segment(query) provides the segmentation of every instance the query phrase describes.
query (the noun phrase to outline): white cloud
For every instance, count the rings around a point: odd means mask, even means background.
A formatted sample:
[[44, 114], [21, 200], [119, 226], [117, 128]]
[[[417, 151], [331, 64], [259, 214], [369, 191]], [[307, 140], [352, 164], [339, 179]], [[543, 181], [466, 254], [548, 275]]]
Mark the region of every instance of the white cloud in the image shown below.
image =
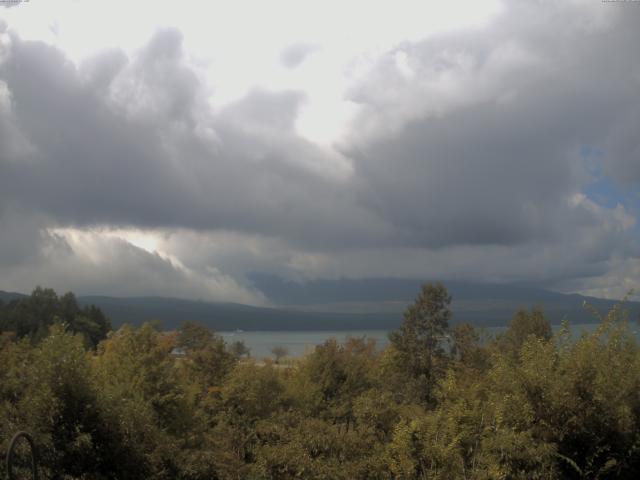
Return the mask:
[[[234, 2], [169, 2], [141, 0], [125, 6], [104, 2], [62, 0], [55, 2], [34, 2], [6, 12], [11, 30], [18, 32], [23, 40], [41, 40], [59, 48], [77, 64], [105, 49], [118, 48], [132, 56], [157, 29], [171, 27], [186, 33], [185, 44], [189, 59], [207, 78], [214, 93], [211, 98], [214, 106], [219, 107], [237, 100], [254, 88], [301, 90], [310, 98], [298, 126], [299, 131], [308, 138], [328, 145], [342, 136], [346, 124], [354, 114], [353, 105], [342, 98], [356, 71], [366, 72], [378, 57], [402, 42], [419, 40], [444, 31], [477, 27], [484, 24], [502, 10], [501, 3], [495, 0], [444, 2], [403, 0], [399, 2], [332, 1], [315, 3], [281, 0], [266, 3], [246, 0]], [[317, 52], [309, 61], [292, 70], [280, 64], [279, 59], [294, 44], [313, 45]]]

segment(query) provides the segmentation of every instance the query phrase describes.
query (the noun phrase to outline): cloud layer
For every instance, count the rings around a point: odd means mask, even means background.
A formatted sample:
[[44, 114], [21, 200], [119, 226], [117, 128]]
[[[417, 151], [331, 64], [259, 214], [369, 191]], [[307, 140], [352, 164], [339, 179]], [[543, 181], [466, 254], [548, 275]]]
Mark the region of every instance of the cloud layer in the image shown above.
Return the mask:
[[[190, 33], [176, 28], [160, 29], [138, 50], [106, 49], [78, 62], [47, 42], [26, 40], [8, 24], [0, 28], [0, 289], [27, 290], [38, 282], [87, 293], [156, 294], [260, 303], [269, 302], [250, 285], [250, 272], [265, 272], [292, 278], [383, 276], [526, 282], [554, 288], [617, 296], [640, 279], [637, 203], [622, 201], [608, 191], [596, 196], [589, 187], [604, 177], [632, 199], [640, 184], [640, 59], [637, 55], [639, 9], [631, 5], [515, 1], [504, 5], [500, 14], [484, 25], [434, 34], [414, 35], [362, 57], [355, 56], [334, 73], [346, 86], [337, 100], [354, 112], [332, 144], [320, 144], [306, 137], [297, 123], [315, 95], [310, 87], [275, 89], [257, 82], [239, 97], [225, 103], [216, 102], [215, 71], [192, 56], [186, 46]], [[322, 61], [323, 45], [315, 39], [291, 38], [273, 62], [294, 76]], [[113, 234], [124, 229], [156, 238], [153, 248], [137, 246], [130, 236]]]

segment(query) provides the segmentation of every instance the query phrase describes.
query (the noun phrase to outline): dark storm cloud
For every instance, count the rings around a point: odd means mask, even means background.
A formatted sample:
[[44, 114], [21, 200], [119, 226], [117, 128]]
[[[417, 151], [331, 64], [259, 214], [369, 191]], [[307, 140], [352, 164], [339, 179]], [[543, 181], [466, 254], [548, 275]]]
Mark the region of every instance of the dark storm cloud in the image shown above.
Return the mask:
[[107, 52], [76, 69], [59, 51], [39, 43], [23, 42], [14, 36], [10, 57], [0, 68], [11, 95], [11, 121], [25, 132], [35, 153], [20, 161], [10, 161], [4, 152], [2, 189], [13, 201], [36, 210], [44, 210], [64, 224], [80, 225], [105, 224], [213, 229], [222, 228], [287, 236], [299, 241], [340, 242], [362, 230], [374, 233], [379, 226], [363, 224], [368, 214], [354, 205], [351, 194], [326, 166], [328, 154], [291, 131], [301, 95], [295, 92], [273, 93], [255, 90], [214, 117], [207, 109], [204, 91], [194, 72], [185, 66], [180, 51], [181, 35], [171, 30], [158, 33], [136, 59], [127, 62], [121, 52]]
[[[557, 236], [557, 229], [566, 227], [565, 221], [589, 214], [568, 204], [569, 196], [579, 191], [583, 180], [577, 152], [580, 145], [577, 132], [559, 132], [557, 124], [549, 122], [533, 100], [531, 104], [521, 107], [505, 107], [493, 105], [478, 105], [450, 114], [444, 118], [430, 118], [413, 122], [392, 140], [373, 142], [366, 150], [354, 155], [357, 159], [357, 173], [368, 180], [362, 192], [362, 201], [396, 224], [398, 228], [413, 232], [424, 246], [441, 246], [459, 243], [512, 245], [534, 240], [550, 240]], [[569, 118], [574, 113], [586, 113], [564, 111], [549, 114]]]
[[166, 193], [172, 191], [175, 180], [162, 162], [158, 135], [149, 126], [119, 118], [96, 96], [91, 88], [83, 85], [75, 68], [55, 49], [36, 43], [24, 43], [15, 39], [10, 58], [1, 68], [2, 77], [7, 82], [10, 91], [13, 120], [26, 135], [32, 146], [33, 154], [18, 161], [8, 161], [3, 165], [5, 172], [0, 181], [5, 192], [9, 192], [13, 200], [36, 209], [46, 210], [63, 222], [85, 223], [94, 217], [97, 221], [116, 222], [121, 220], [117, 211], [130, 209], [132, 214], [144, 211], [145, 203], [129, 197], [146, 183]]
[[42, 225], [48, 220], [30, 212], [13, 211], [4, 209], [0, 214], [0, 269], [15, 268], [26, 265], [36, 265], [42, 262], [46, 251], [54, 249], [68, 254], [70, 250], [64, 241], [59, 238], [50, 235], [42, 229]]
[[[298, 270], [315, 275], [422, 275], [426, 270], [463, 279], [484, 278], [503, 280], [528, 277], [541, 282], [605, 275], [615, 260], [640, 256], [631, 227], [634, 219], [622, 208], [603, 208], [581, 194], [593, 177], [581, 153], [585, 147], [601, 150], [600, 166], [606, 175], [626, 185], [640, 180], [638, 132], [640, 128], [640, 58], [636, 54], [640, 9], [605, 10], [608, 6], [512, 2], [491, 26], [400, 45], [386, 55], [346, 96], [362, 108], [338, 152], [314, 144], [295, 133], [295, 121], [306, 99], [304, 92], [254, 89], [232, 104], [215, 110], [208, 103], [211, 92], [183, 53], [181, 32], [161, 30], [132, 58], [114, 49], [75, 66], [57, 49], [12, 35], [8, 52], [0, 52], [0, 201], [24, 212], [36, 212], [44, 226], [123, 226], [191, 232], [175, 242], [191, 267], [203, 274], [217, 261], [238, 276], [252, 267]], [[281, 57], [286, 66], [296, 66], [312, 51], [293, 47]], [[235, 232], [229, 237], [208, 243], [210, 232]], [[213, 249], [220, 254], [201, 263]], [[26, 251], [8, 255], [23, 259]]]
[[[364, 179], [360, 200], [399, 228], [413, 233], [422, 245], [483, 244], [514, 245], [537, 241], [560, 241], [566, 230], [575, 231], [579, 223], [599, 228], [602, 220], [581, 205], [570, 204], [571, 196], [579, 193], [589, 180], [580, 151], [585, 145], [604, 148], [607, 173], [632, 179], [640, 169], [638, 139], [629, 132], [639, 132], [637, 89], [639, 85], [640, 58], [632, 54], [632, 46], [640, 41], [637, 25], [639, 9], [627, 16], [596, 18], [603, 12], [582, 12], [552, 5], [534, 9], [518, 2], [490, 31], [446, 36], [400, 47], [381, 60], [376, 70], [349, 94], [366, 109], [362, 120], [373, 124], [372, 133], [353, 153], [357, 177]], [[408, 78], [398, 69], [395, 60], [398, 52], [404, 53], [413, 72]], [[386, 132], [390, 118], [400, 125]]]

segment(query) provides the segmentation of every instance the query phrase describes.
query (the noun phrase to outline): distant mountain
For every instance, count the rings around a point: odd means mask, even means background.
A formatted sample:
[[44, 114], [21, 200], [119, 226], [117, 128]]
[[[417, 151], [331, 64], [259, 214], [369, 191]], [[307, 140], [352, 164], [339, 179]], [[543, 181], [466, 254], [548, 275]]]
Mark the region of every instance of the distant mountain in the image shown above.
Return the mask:
[[[338, 296], [313, 299], [327, 301], [323, 303], [290, 304], [273, 308], [257, 307], [227, 303], [216, 303], [157, 297], [116, 298], [112, 297], [79, 297], [80, 304], [96, 304], [111, 318], [114, 326], [124, 323], [138, 324], [146, 320], [160, 320], [165, 328], [174, 329], [185, 320], [201, 322], [218, 331], [233, 330], [329, 330], [392, 329], [400, 326], [403, 311], [414, 299], [396, 300], [386, 290], [386, 295], [380, 295], [385, 300], [377, 302], [365, 297], [354, 295], [355, 300], [347, 301], [341, 292]], [[468, 322], [481, 326], [507, 325], [517, 309], [540, 305], [552, 323], [558, 323], [565, 318], [574, 323], [589, 323], [597, 320], [583, 307], [585, 300], [603, 314], [613, 307], [614, 301], [576, 295], [567, 295], [524, 287], [506, 288], [484, 285], [477, 288], [470, 284], [455, 284], [450, 288], [453, 298], [452, 306], [454, 323]], [[637, 318], [640, 313], [640, 303], [631, 302], [626, 305], [632, 318]], [[418, 289], [414, 282], [412, 296], [416, 296]], [[311, 301], [313, 297], [309, 294], [305, 298]]]
[[[401, 317], [405, 307], [414, 301], [424, 281], [407, 279], [391, 279], [385, 278], [317, 280], [302, 282], [287, 281], [275, 276], [259, 274], [253, 274], [251, 279], [255, 287], [280, 306], [303, 311], [357, 313], [395, 313]], [[597, 322], [592, 313], [584, 308], [585, 301], [604, 314], [619, 302], [574, 294], [565, 294], [522, 285], [487, 284], [453, 281], [444, 281], [445, 285], [452, 297], [453, 322], [468, 322], [478, 325], [493, 326], [507, 324], [515, 312], [521, 308], [530, 308], [537, 305], [541, 306], [552, 323], [559, 323], [565, 318], [574, 323], [584, 323]], [[628, 302], [625, 306], [634, 321], [640, 316], [640, 302]]]
[[147, 320], [159, 320], [165, 329], [175, 329], [184, 321], [188, 320], [202, 323], [217, 331], [244, 330], [350, 330], [394, 328], [399, 322], [399, 315], [386, 313], [374, 313], [370, 314], [354, 313], [300, 311], [285, 309], [258, 307], [229, 303], [213, 303], [161, 297], [142, 297], [122, 298], [98, 296], [86, 296], [77, 298], [81, 305], [93, 304], [99, 307], [111, 320], [114, 328], [124, 323], [139, 324]]
[[[273, 302], [280, 305], [301, 305], [349, 302], [374, 302], [397, 301], [413, 302], [423, 283], [437, 280], [426, 280], [386, 278], [354, 279], [345, 278], [326, 280], [312, 280], [304, 282], [289, 281], [273, 275], [263, 274], [251, 274], [250, 279], [255, 287], [262, 292]], [[475, 299], [484, 300], [490, 298], [526, 302], [557, 301], [572, 296], [582, 299], [588, 298], [578, 295], [569, 295], [528, 286], [452, 281], [442, 282], [454, 299], [470, 300]]]
[[7, 303], [13, 300], [14, 300], [26, 297], [28, 295], [20, 294], [22, 293], [0, 291], [0, 301]]
[[[273, 308], [259, 307], [229, 303], [217, 303], [162, 297], [128, 297], [82, 296], [77, 299], [81, 305], [96, 304], [111, 320], [115, 328], [125, 323], [138, 324], [148, 320], [159, 320], [165, 329], [174, 329], [187, 320], [200, 322], [218, 331], [241, 330], [352, 330], [393, 329], [400, 325], [404, 309], [413, 302], [419, 291], [421, 282], [416, 280], [382, 279], [355, 280], [351, 279], [322, 280], [299, 283], [264, 275], [252, 277], [255, 287], [262, 291], [277, 306]], [[602, 313], [606, 313], [617, 302], [574, 294], [565, 294], [523, 286], [444, 282], [452, 296], [453, 323], [469, 322], [479, 326], [507, 325], [516, 310], [537, 305], [542, 307], [551, 323], [557, 324], [565, 318], [572, 323], [590, 323], [598, 321], [583, 305], [586, 301]], [[640, 302], [628, 302], [625, 306], [632, 320], [640, 318]], [[22, 296], [21, 294], [0, 292], [0, 299], [7, 301]]]

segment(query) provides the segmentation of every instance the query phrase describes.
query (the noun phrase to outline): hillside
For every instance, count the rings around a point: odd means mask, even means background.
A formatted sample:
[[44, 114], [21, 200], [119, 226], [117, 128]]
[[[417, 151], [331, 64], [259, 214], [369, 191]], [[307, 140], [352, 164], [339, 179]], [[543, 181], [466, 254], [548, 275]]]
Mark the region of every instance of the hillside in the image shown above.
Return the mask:
[[[139, 324], [147, 320], [159, 320], [165, 329], [174, 329], [186, 320], [200, 322], [217, 331], [241, 330], [351, 330], [394, 329], [401, 323], [403, 310], [413, 301], [419, 283], [414, 280], [381, 279], [365, 280], [339, 280], [302, 283], [286, 282], [274, 277], [255, 279], [256, 287], [266, 293], [277, 307], [259, 307], [230, 303], [219, 303], [162, 297], [135, 297], [79, 296], [78, 301], [82, 306], [93, 304], [101, 308], [116, 328], [124, 323]], [[584, 307], [585, 300], [601, 312], [606, 312], [614, 305], [614, 301], [573, 294], [564, 294], [528, 287], [450, 282], [446, 285], [452, 295], [453, 323], [467, 322], [480, 326], [498, 326], [507, 324], [516, 310], [537, 305], [542, 306], [550, 322], [556, 324], [565, 318], [574, 323], [588, 323], [597, 321]], [[625, 305], [634, 321], [640, 316], [640, 302], [630, 302]], [[0, 299], [6, 302], [24, 295], [0, 291]]]
[[0, 301], [7, 303], [13, 300], [14, 300], [26, 297], [27, 295], [19, 293], [14, 292], [10, 292], [0, 291]]
[[[227, 303], [215, 303], [169, 298], [150, 297], [120, 298], [95, 296], [79, 298], [81, 304], [95, 303], [111, 318], [114, 326], [125, 322], [138, 323], [147, 319], [161, 320], [165, 328], [174, 328], [186, 319], [204, 323], [217, 330], [326, 330], [393, 329], [401, 323], [403, 310], [414, 300], [420, 282], [413, 280], [382, 279], [360, 280], [327, 280], [304, 283], [285, 282], [275, 277], [254, 279], [255, 286], [266, 294], [277, 307], [269, 308]], [[516, 310], [541, 305], [552, 323], [559, 323], [565, 318], [574, 323], [587, 323], [597, 321], [583, 306], [586, 301], [602, 313], [607, 311], [617, 302], [574, 294], [564, 294], [531, 287], [450, 282], [446, 284], [453, 298], [452, 306], [454, 323], [470, 322], [476, 325], [489, 326], [506, 325]], [[632, 319], [637, 319], [640, 314], [640, 302], [630, 302], [626, 305]]]
[[217, 331], [224, 331], [240, 329], [245, 330], [325, 330], [358, 329], [382, 329], [395, 327], [397, 315], [385, 313], [362, 314], [298, 311], [286, 309], [268, 308], [229, 303], [214, 303], [162, 297], [140, 297], [122, 298], [99, 296], [85, 296], [78, 299], [81, 304], [95, 304], [111, 319], [113, 327], [126, 323], [139, 324], [147, 320], [160, 320], [164, 329], [175, 329], [185, 320], [195, 321], [204, 324]]

